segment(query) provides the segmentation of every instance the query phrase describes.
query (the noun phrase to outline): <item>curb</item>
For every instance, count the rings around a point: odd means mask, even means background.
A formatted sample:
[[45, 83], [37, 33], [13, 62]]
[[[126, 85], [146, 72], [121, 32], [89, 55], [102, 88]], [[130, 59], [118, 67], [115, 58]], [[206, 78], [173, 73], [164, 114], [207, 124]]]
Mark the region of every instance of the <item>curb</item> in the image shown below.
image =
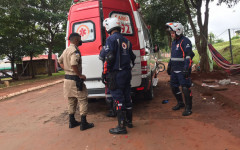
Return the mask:
[[0, 99], [0, 101], [2, 101], [6, 99], [11, 98], [15, 96], [16, 96], [29, 92], [37, 90], [43, 88], [51, 86], [56, 84], [61, 83], [65, 80], [63, 79], [57, 81], [50, 83], [49, 83], [35, 87], [22, 90], [18, 92], [12, 93], [5, 96], [1, 96]]

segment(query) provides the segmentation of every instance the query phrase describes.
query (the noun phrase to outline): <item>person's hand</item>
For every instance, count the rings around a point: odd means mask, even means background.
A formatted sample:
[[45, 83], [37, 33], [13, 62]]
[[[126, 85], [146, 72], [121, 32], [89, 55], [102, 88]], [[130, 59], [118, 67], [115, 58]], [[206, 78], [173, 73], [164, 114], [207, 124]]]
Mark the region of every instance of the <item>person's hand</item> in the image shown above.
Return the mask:
[[79, 75], [79, 78], [85, 81], [86, 80], [86, 76], [84, 75]]
[[189, 71], [187, 70], [183, 70], [183, 72], [184, 78], [188, 78], [189, 76]]
[[106, 74], [103, 74], [102, 72], [102, 77], [101, 77], [103, 85], [104, 84], [106, 84]]

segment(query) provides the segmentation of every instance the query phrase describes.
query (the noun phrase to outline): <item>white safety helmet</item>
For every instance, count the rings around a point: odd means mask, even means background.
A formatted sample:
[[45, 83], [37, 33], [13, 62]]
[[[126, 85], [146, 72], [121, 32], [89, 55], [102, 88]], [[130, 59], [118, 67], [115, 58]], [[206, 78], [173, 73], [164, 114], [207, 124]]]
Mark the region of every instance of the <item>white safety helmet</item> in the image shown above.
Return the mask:
[[181, 36], [179, 35], [183, 34], [183, 25], [181, 23], [175, 22], [170, 22], [165, 24], [167, 25], [165, 26], [169, 27], [170, 32], [171, 31], [175, 31], [176, 33], [176, 35]]
[[110, 35], [111, 31], [113, 31], [115, 29], [116, 29], [120, 30], [118, 31], [121, 32], [121, 25], [119, 20], [118, 22], [118, 19], [114, 17], [115, 18], [107, 18], [103, 21], [103, 25], [106, 29], [106, 30]]

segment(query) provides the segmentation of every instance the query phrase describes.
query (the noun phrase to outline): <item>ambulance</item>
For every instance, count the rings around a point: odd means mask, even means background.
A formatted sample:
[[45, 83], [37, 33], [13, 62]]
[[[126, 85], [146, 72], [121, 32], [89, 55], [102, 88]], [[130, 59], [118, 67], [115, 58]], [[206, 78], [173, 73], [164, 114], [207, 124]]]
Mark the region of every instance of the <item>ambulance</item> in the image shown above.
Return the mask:
[[88, 0], [81, 2], [84, 0], [74, 0], [72, 5], [69, 11], [67, 24], [66, 37], [66, 47], [68, 47], [70, 43], [68, 37], [71, 33], [75, 32], [80, 34], [82, 38], [83, 44], [79, 47], [82, 57], [82, 62], [83, 74], [86, 75], [87, 79], [85, 82], [88, 90], [88, 98], [105, 98], [105, 85], [102, 83], [101, 78], [103, 68], [103, 64], [101, 60], [99, 60], [99, 54], [103, 46], [105, 45], [106, 39], [109, 36], [105, 30], [102, 23], [105, 18], [114, 17], [118, 18], [121, 23], [121, 33], [132, 43], [132, 47], [133, 51], [136, 56], [135, 65], [132, 71], [132, 79], [131, 83], [132, 91], [133, 96], [140, 92], [140, 93], [144, 93], [145, 99], [153, 99], [154, 95], [153, 92], [152, 79], [155, 73], [156, 66], [156, 62], [153, 56], [153, 50], [152, 43], [148, 28], [144, 22], [142, 17], [139, 11], [140, 5], [133, 0]]

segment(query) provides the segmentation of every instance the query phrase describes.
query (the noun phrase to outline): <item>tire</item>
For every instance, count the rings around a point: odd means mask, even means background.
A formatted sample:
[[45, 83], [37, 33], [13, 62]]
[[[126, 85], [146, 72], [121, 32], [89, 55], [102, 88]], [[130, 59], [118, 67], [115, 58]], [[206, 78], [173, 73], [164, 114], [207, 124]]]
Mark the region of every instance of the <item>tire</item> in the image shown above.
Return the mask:
[[156, 72], [157, 75], [160, 71], [161, 72], [165, 71], [165, 65], [162, 63], [157, 63]]
[[152, 100], [154, 98], [154, 94], [153, 89], [152, 81], [151, 79], [151, 84], [149, 90], [144, 93], [144, 95], [145, 99], [150, 100]]

